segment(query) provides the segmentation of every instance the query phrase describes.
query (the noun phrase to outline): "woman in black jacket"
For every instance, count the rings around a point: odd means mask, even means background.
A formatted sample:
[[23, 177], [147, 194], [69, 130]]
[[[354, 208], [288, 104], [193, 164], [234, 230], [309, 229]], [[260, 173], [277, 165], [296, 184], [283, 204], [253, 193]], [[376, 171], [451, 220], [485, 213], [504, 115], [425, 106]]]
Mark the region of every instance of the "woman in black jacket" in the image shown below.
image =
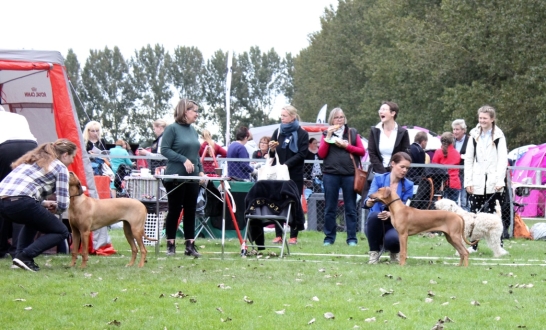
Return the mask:
[[392, 156], [398, 152], [407, 152], [410, 146], [410, 142], [408, 133], [406, 129], [398, 125], [395, 120], [399, 111], [398, 105], [394, 102], [384, 101], [378, 112], [381, 122], [371, 129], [368, 141], [368, 151], [371, 163], [373, 168], [373, 172], [381, 174], [389, 171], [388, 168]]
[[[304, 162], [308, 151], [309, 139], [308, 133], [299, 125], [299, 116], [296, 108], [290, 105], [286, 105], [281, 110], [281, 124], [279, 128], [275, 130], [269, 143], [269, 147], [271, 151], [269, 157], [275, 158], [275, 152], [277, 153], [281, 164], [287, 165], [289, 171], [290, 179], [295, 182], [301, 194], [303, 193], [304, 183]], [[291, 227], [290, 238], [289, 244], [297, 244], [298, 229]], [[273, 242], [278, 243], [282, 243], [282, 228], [276, 228], [276, 237]]]

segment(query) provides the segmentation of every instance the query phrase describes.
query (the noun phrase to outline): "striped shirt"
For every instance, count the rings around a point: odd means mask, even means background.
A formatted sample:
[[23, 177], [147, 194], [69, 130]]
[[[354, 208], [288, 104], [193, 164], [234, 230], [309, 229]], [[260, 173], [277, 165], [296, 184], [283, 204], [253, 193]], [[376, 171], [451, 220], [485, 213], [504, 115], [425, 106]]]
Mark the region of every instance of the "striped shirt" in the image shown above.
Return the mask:
[[56, 159], [50, 164], [49, 170], [47, 171], [35, 164], [22, 164], [18, 166], [6, 177], [0, 183], [0, 196], [28, 196], [33, 198], [39, 202], [42, 202], [49, 195], [56, 193], [57, 205], [56, 213], [60, 214], [68, 209], [70, 200], [68, 188], [69, 173], [65, 165], [60, 160]]

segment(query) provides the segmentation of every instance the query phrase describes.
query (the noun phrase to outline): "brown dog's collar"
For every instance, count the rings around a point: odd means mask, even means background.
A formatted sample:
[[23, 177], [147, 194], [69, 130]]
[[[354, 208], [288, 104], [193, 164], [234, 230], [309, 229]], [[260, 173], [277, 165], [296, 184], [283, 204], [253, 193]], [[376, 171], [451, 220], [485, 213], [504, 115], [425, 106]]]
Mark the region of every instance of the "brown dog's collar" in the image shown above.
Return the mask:
[[84, 194], [84, 191], [81, 185], [79, 185], [79, 192], [78, 194], [69, 196], [70, 198], [75, 197], [76, 197], [80, 196]]
[[393, 200], [384, 206], [388, 207], [387, 208], [393, 203], [396, 201], [398, 201], [402, 199], [398, 198]]

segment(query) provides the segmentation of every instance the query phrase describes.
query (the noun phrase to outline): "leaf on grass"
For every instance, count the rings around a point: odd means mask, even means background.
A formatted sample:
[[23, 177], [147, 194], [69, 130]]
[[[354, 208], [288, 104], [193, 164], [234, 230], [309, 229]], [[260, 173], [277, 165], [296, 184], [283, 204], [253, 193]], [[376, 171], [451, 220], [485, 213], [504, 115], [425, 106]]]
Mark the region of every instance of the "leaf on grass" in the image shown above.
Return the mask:
[[330, 312], [326, 312], [325, 314], [324, 312], [324, 317], [327, 319], [335, 319], [335, 318], [334, 314]]
[[279, 311], [275, 311], [276, 314], [280, 315], [284, 315], [285, 313], [285, 309]]
[[190, 303], [197, 303], [197, 300], [194, 298], [190, 298]]
[[304, 279], [296, 278], [295, 281], [300, 282], [304, 281], [302, 280]]
[[425, 301], [425, 303], [432, 303], [433, 301], [433, 299], [431, 298], [426, 298]]
[[92, 274], [86, 273], [84, 273], [84, 277], [88, 278], [92, 277]]
[[429, 290], [427, 293], [428, 296], [430, 297], [434, 297], [435, 295], [435, 293], [434, 292]]
[[431, 279], [429, 282], [431, 284], [437, 284], [437, 282]]
[[188, 295], [183, 293], [182, 291], [178, 291], [177, 293], [169, 295], [172, 297], [175, 298], [184, 298], [188, 296]]
[[390, 274], [386, 274], [385, 277], [392, 279], [393, 277], [394, 276]]
[[179, 305], [178, 303], [174, 303], [175, 307], [177, 311], [180, 310]]
[[118, 298], [118, 297], [116, 297], [111, 301], [116, 302]]
[[84, 304], [83, 307], [93, 307], [93, 305], [91, 304]]
[[376, 310], [376, 313], [383, 313], [383, 311], [381, 308], [380, 310]]
[[161, 298], [165, 297], [165, 296], [162, 292], [159, 296], [159, 298]]
[[233, 320], [229, 317], [228, 317], [225, 319], [221, 318], [221, 322], [228, 322]]
[[93, 298], [95, 298], [98, 294], [98, 292], [90, 292], [90, 296]]
[[16, 302], [24, 302], [27, 300], [22, 298], [18, 298], [13, 300]]
[[323, 268], [322, 268], [317, 271], [321, 272], [323, 272], [327, 271]]
[[221, 313], [225, 313], [224, 312], [221, 307], [218, 307], [215, 309]]
[[450, 302], [445, 302], [440, 305], [444, 306], [447, 306], [449, 303]]
[[482, 284], [487, 284], [489, 282], [487, 281], [482, 281]]
[[471, 301], [471, 305], [478, 306], [480, 306], [480, 303], [477, 301]]
[[365, 321], [366, 322], [375, 322], [376, 320], [376, 318], [374, 317], [370, 318], [366, 318]]
[[319, 301], [319, 298], [316, 296], [315, 296], [310, 299], [314, 301]]
[[495, 321], [499, 321], [501, 319], [498, 315], [496, 318], [495, 316]]
[[32, 311], [32, 307], [25, 307], [24, 310], [30, 311], [31, 309]]
[[392, 306], [400, 304], [400, 302], [396, 302], [392, 304], [394, 305]]
[[394, 289], [393, 291], [392, 289], [388, 291], [382, 288], [379, 289], [382, 294], [381, 293], [381, 297], [385, 296], [386, 295], [392, 294], [394, 293]]
[[451, 296], [450, 299], [455, 300], [456, 298], [456, 296]]
[[526, 326], [524, 325], [518, 325], [517, 328], [526, 328]]
[[400, 311], [398, 311], [397, 316], [398, 316], [404, 319], [407, 319], [407, 316], [405, 315]]
[[106, 324], [111, 325], [120, 326], [121, 324], [121, 322], [116, 320], [113, 320], [109, 322]]
[[223, 283], [219, 284], [216, 286], [221, 289], [231, 289], [231, 287], [229, 286], [227, 286]]
[[343, 284], [339, 282], [336, 283], [337, 286], [341, 286]]
[[243, 299], [244, 301], [245, 302], [249, 304], [253, 304], [253, 300], [251, 300], [246, 296], [245, 295]]
[[361, 311], [365, 311], [370, 310], [368, 308], [364, 307], [359, 307], [360, 312]]
[[205, 245], [200, 245], [200, 247], [199, 245], [200, 249], [205, 249]]
[[315, 318], [311, 319], [307, 324], [309, 325], [315, 323], [316, 319], [315, 321]]
[[355, 329], [362, 328], [360, 326], [356, 325], [352, 328]]

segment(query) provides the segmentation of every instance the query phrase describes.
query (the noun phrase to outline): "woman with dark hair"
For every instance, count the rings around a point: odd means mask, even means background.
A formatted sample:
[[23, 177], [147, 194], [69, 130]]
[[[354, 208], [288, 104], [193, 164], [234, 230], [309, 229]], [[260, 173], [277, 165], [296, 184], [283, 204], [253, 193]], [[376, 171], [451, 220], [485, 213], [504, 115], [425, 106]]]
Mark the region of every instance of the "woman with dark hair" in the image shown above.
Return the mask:
[[375, 200], [369, 198], [370, 195], [376, 192], [383, 187], [389, 187], [397, 192], [404, 204], [413, 194], [413, 182], [405, 178], [411, 164], [411, 158], [406, 152], [398, 152], [392, 156], [390, 165], [392, 169], [391, 171], [383, 174], [376, 174], [370, 187], [368, 196], [364, 201], [363, 207], [370, 210], [365, 227], [365, 233], [368, 239], [369, 247], [369, 264], [377, 264], [382, 253], [385, 251], [390, 251], [390, 261], [395, 263], [399, 262], [399, 255], [400, 249], [398, 233], [392, 225], [390, 218], [390, 213], [387, 207], [380, 203], [376, 203]]
[[[16, 254], [13, 260], [13, 264], [23, 269], [31, 271], [38, 271], [39, 267], [34, 261], [35, 257], [52, 247], [56, 246], [70, 235], [67, 228], [53, 213], [61, 214], [68, 209], [70, 201], [69, 188], [69, 173], [67, 168], [74, 160], [77, 148], [73, 142], [65, 139], [60, 139], [53, 143], [45, 143], [28, 152], [12, 164], [13, 171], [0, 182], [0, 215], [9, 221], [25, 225], [20, 232]], [[49, 195], [56, 194], [56, 201], [45, 200]], [[38, 231], [44, 234], [35, 240], [34, 239]]]
[[[304, 163], [308, 148], [308, 133], [300, 126], [299, 122], [300, 118], [298, 114], [298, 110], [292, 105], [285, 105], [281, 110], [280, 118], [281, 122], [280, 127], [274, 131], [269, 144], [270, 153], [269, 157], [274, 158], [276, 152], [278, 156], [280, 164], [286, 165], [288, 168], [290, 179], [295, 182], [300, 194], [303, 194], [304, 182]], [[295, 226], [290, 228], [290, 235], [289, 244], [297, 244], [297, 239], [299, 230], [303, 230], [304, 227], [302, 223], [299, 229]], [[277, 244], [282, 243], [282, 228], [275, 226], [276, 237], [272, 242]]]
[[399, 108], [397, 104], [393, 102], [385, 101], [381, 106], [378, 112], [381, 121], [376, 126], [371, 128], [368, 144], [368, 151], [372, 168], [374, 173], [382, 174], [388, 171], [391, 157], [398, 152], [407, 152], [410, 146], [410, 142], [408, 133], [406, 129], [399, 126], [395, 121], [399, 112]]
[[[196, 130], [192, 125], [198, 118], [199, 113], [197, 104], [193, 101], [185, 99], [181, 99], [175, 108], [174, 113], [175, 123], [166, 127], [161, 140], [161, 153], [167, 160], [165, 175], [195, 176], [205, 176], [198, 153], [200, 148], [200, 144]], [[176, 246], [175, 242], [179, 216], [183, 205], [184, 211], [183, 221], [185, 244], [185, 254], [196, 258], [201, 256], [196, 250], [194, 241], [195, 237], [195, 217], [197, 201], [199, 190], [199, 182], [192, 180], [163, 179], [163, 184], [167, 191], [168, 205], [168, 213], [166, 220], [167, 256], [171, 256], [176, 254]]]
[[329, 115], [328, 122], [331, 126], [325, 131], [322, 137], [318, 152], [318, 154], [323, 160], [323, 179], [325, 203], [325, 222], [323, 231], [325, 235], [323, 245], [328, 246], [334, 244], [336, 239], [337, 224], [336, 222], [339, 194], [340, 188], [343, 194], [345, 214], [345, 220], [347, 235], [346, 243], [350, 246], [356, 246], [358, 241], [356, 233], [357, 223], [357, 217], [356, 202], [357, 194], [354, 190], [354, 173], [355, 175], [354, 163], [358, 166], [361, 157], [366, 153], [360, 137], [356, 129], [348, 127], [344, 111], [340, 108], [334, 108]]
[[[227, 154], [227, 158], [237, 158], [248, 159], [250, 158], [247, 150], [244, 145], [249, 141], [250, 137], [250, 132], [247, 127], [243, 126], [237, 128], [235, 137], [236, 141], [232, 142], [228, 148]], [[257, 171], [253, 167], [249, 165], [249, 162], [230, 161], [228, 164], [228, 176], [237, 178], [245, 180], [249, 180], [251, 175], [256, 175]]]
[[[434, 154], [431, 163], [450, 165], [459, 165], [461, 160], [461, 156], [454, 146], [454, 138], [452, 132], [444, 132], [441, 137], [441, 149], [437, 149]], [[444, 185], [444, 197], [456, 202], [458, 201], [459, 195], [461, 188], [461, 183], [459, 175], [459, 169], [457, 168], [448, 169], [449, 180]]]

